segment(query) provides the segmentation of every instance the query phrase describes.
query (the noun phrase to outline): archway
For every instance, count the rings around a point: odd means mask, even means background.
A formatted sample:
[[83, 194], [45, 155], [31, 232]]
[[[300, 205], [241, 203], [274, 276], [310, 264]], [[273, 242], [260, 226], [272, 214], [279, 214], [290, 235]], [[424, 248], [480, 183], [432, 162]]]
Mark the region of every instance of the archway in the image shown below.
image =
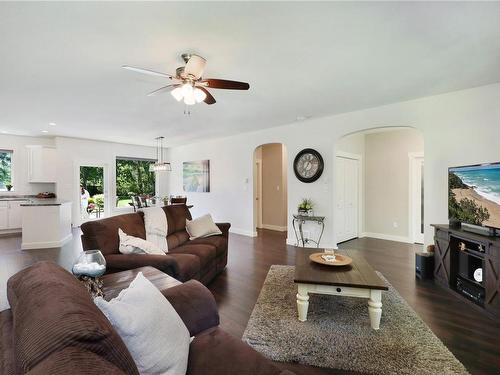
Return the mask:
[[263, 230], [269, 230], [281, 232], [287, 232], [287, 153], [285, 145], [280, 143], [268, 143], [256, 147], [253, 157], [253, 167], [254, 171], [253, 176], [254, 226], [254, 234], [256, 235]]
[[351, 133], [339, 139], [336, 143], [334, 187], [334, 226], [335, 236], [338, 243], [362, 237], [369, 237], [411, 243], [423, 243], [424, 217], [423, 213], [424, 141], [421, 132], [411, 127], [381, 127]]

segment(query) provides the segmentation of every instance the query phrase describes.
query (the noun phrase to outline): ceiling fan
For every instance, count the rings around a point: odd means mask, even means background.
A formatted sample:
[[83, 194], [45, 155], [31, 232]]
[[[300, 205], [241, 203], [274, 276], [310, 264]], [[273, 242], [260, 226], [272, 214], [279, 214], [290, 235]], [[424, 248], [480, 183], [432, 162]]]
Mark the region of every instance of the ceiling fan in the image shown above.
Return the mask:
[[186, 105], [193, 105], [197, 103], [204, 102], [210, 105], [216, 103], [215, 99], [207, 89], [209, 88], [218, 89], [245, 90], [249, 90], [249, 84], [245, 82], [209, 78], [207, 79], [201, 78], [207, 61], [200, 55], [186, 53], [181, 55], [186, 65], [176, 69], [176, 74], [173, 75], [146, 69], [124, 65], [122, 68], [140, 73], [167, 78], [173, 82], [146, 95], [151, 96], [167, 92], [170, 92], [177, 101], [183, 100]]

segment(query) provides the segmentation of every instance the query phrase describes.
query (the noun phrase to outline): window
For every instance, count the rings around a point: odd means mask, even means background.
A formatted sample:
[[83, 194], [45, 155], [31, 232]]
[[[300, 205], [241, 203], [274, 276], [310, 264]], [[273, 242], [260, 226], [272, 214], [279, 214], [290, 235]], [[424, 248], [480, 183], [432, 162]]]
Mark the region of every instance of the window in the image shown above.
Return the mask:
[[116, 192], [117, 198], [116, 207], [129, 207], [131, 202], [131, 195], [144, 195], [155, 196], [155, 173], [150, 171], [150, 166], [156, 161], [148, 159], [129, 158], [123, 157], [116, 157]]
[[12, 159], [13, 151], [9, 150], [0, 150], [0, 191], [10, 191], [12, 187]]

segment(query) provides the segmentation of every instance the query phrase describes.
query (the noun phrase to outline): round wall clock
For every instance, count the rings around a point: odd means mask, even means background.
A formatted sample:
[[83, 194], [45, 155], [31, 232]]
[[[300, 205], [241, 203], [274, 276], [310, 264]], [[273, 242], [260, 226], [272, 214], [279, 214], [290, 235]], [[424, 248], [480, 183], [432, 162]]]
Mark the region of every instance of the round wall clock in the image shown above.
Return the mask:
[[321, 176], [323, 171], [324, 165], [323, 159], [319, 152], [313, 149], [308, 148], [299, 152], [295, 157], [293, 166], [296, 177], [301, 181], [306, 183], [310, 183], [316, 181]]

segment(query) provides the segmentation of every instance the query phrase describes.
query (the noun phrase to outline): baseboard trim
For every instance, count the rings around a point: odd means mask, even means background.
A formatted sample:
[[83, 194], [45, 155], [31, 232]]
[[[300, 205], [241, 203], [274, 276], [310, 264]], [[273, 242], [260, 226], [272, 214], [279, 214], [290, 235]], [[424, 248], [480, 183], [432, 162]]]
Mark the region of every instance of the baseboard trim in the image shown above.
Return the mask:
[[276, 231], [285, 232], [287, 231], [287, 226], [279, 226], [267, 224], [262, 224], [261, 228], [264, 229], [272, 230]]
[[385, 240], [400, 242], [407, 243], [412, 243], [408, 237], [402, 236], [391, 235], [379, 233], [368, 232], [364, 232], [362, 233], [361, 233], [360, 237], [367, 237]]
[[229, 230], [230, 233], [239, 234], [237, 235], [242, 235], [250, 237], [255, 237], [257, 236], [257, 232], [255, 231], [249, 231], [244, 229], [236, 228], [231, 227]]
[[23, 250], [36, 249], [41, 249], [54, 248], [61, 247], [72, 239], [72, 234], [70, 234], [61, 240], [57, 241], [35, 242], [27, 243], [23, 242], [21, 245], [21, 249]]

